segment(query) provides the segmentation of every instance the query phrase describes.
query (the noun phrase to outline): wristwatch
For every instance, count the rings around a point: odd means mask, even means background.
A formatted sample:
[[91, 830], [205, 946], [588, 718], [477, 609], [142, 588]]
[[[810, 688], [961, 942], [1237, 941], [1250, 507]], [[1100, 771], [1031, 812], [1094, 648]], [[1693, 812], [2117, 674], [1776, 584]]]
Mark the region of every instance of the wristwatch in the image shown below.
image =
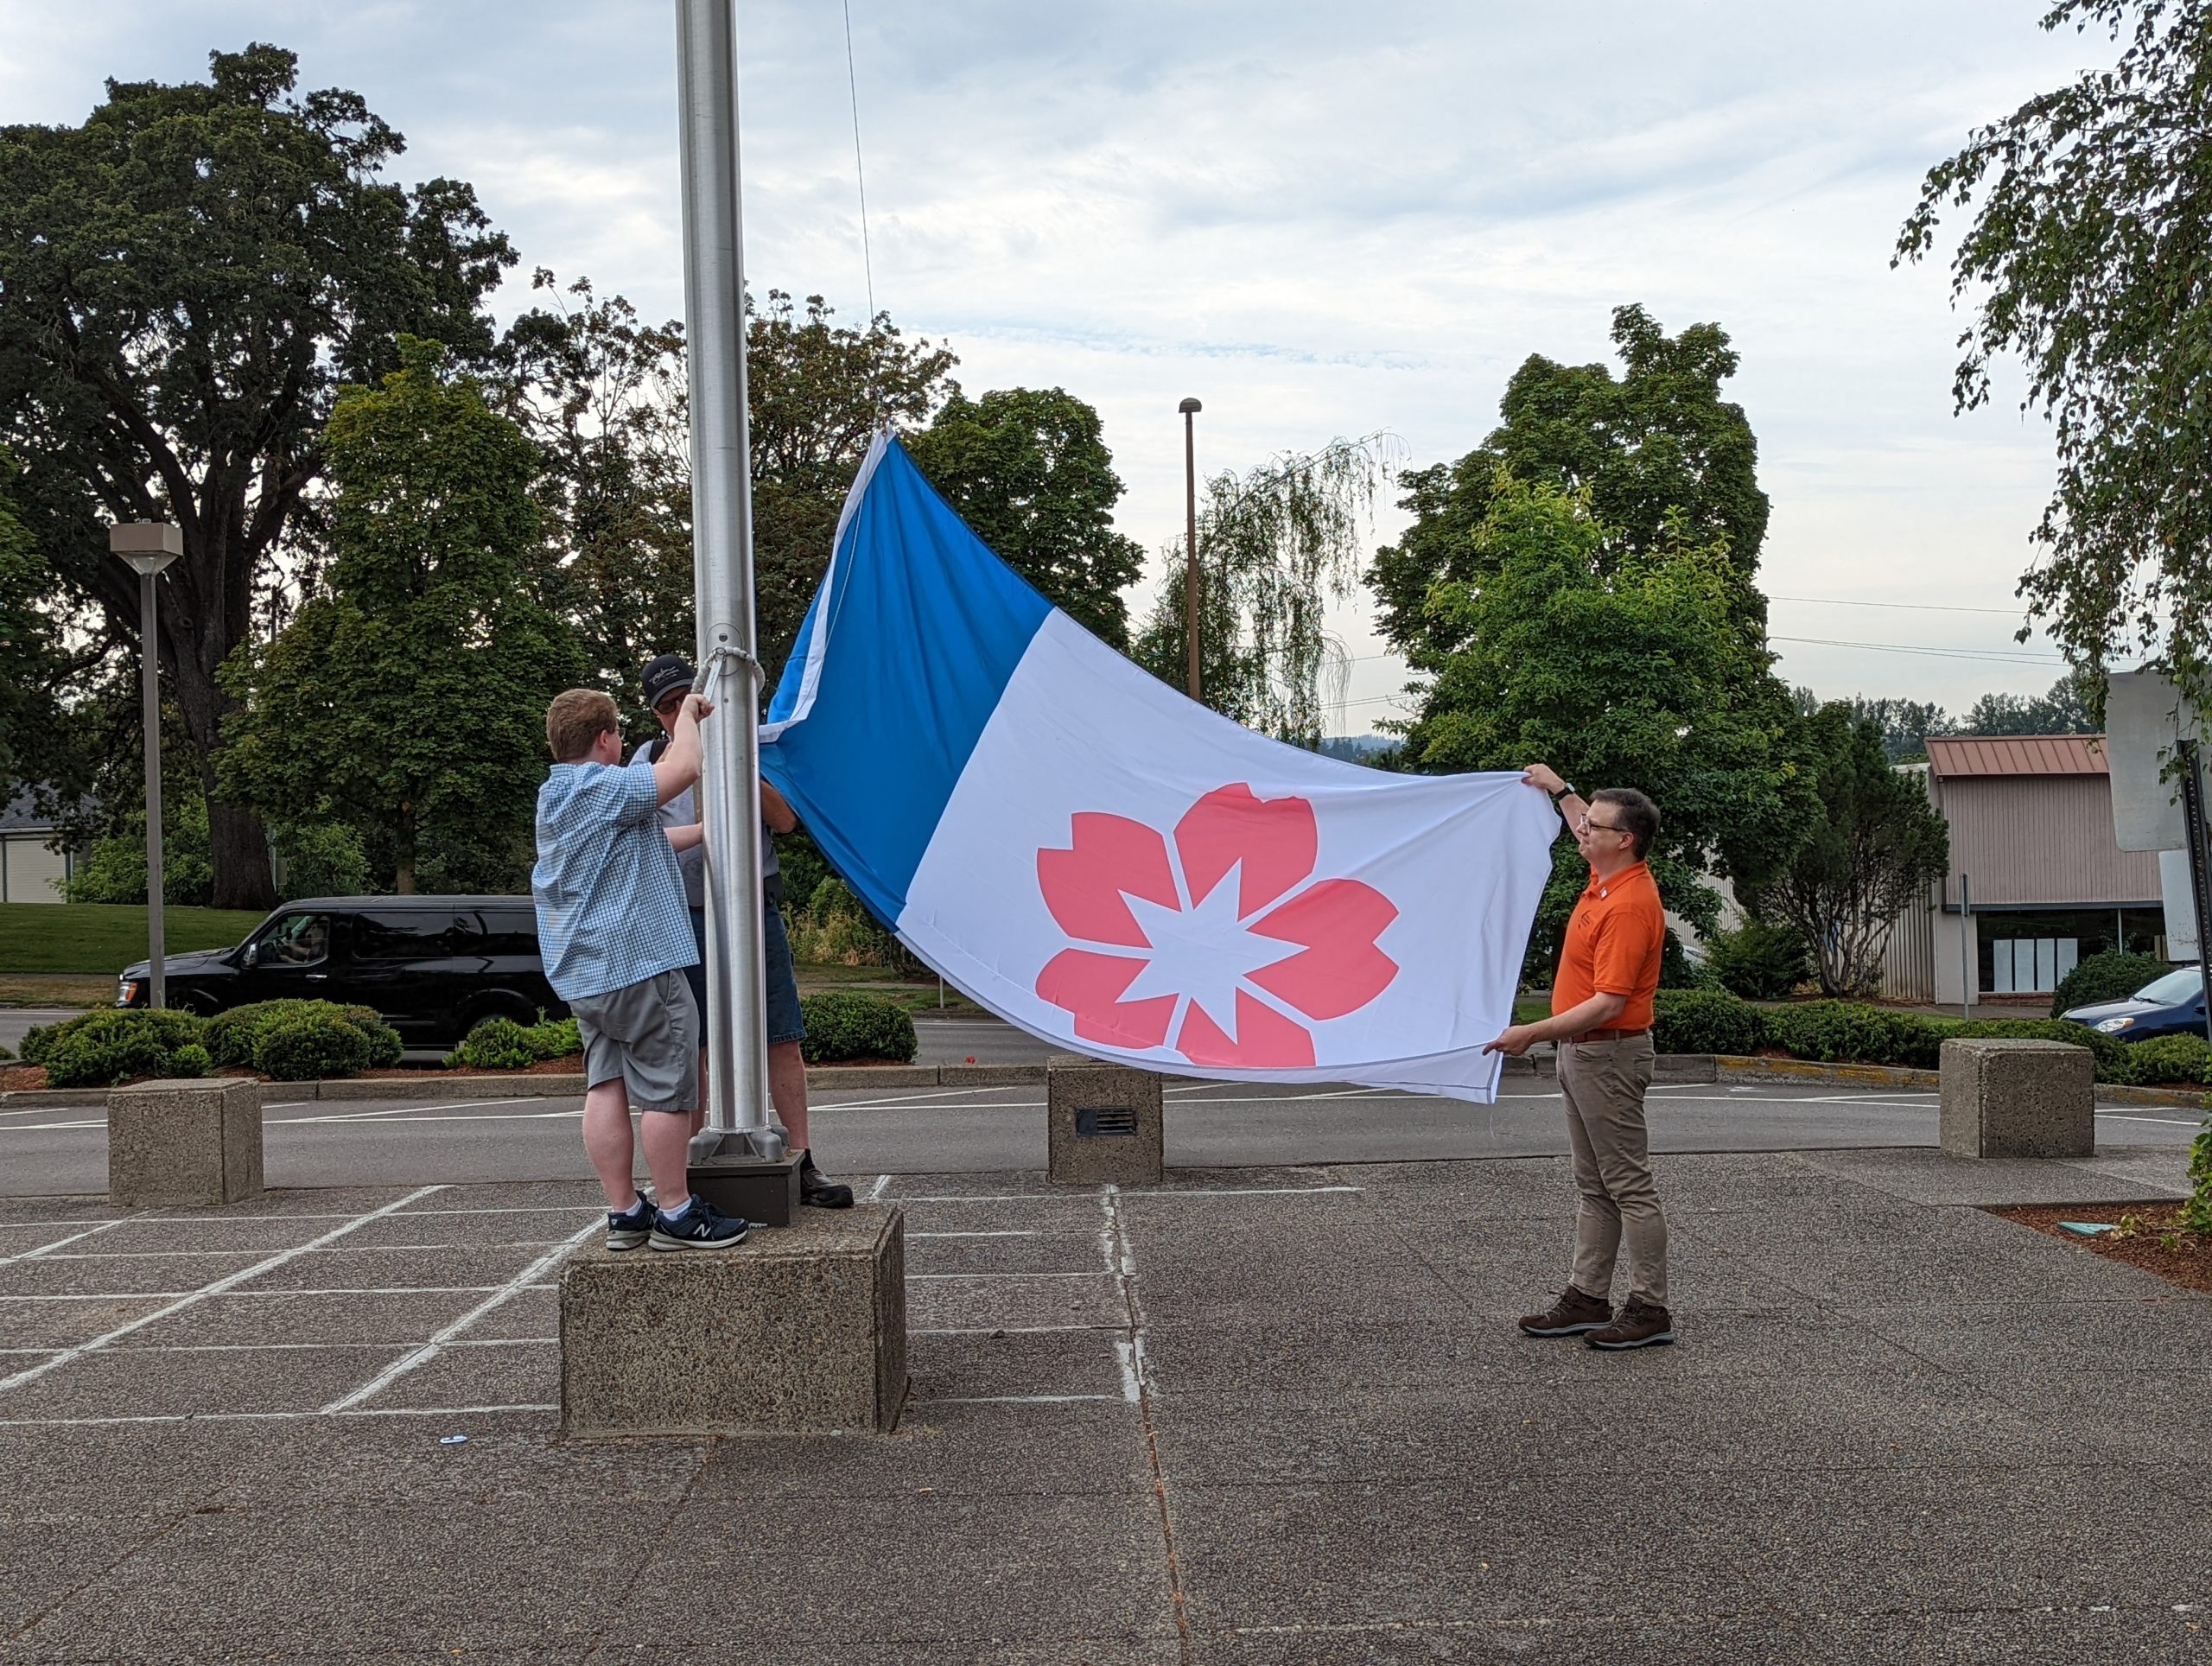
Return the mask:
[[1577, 790], [1570, 784], [1564, 784], [1559, 791], [1549, 795], [1554, 802], [1567, 796], [1577, 796]]

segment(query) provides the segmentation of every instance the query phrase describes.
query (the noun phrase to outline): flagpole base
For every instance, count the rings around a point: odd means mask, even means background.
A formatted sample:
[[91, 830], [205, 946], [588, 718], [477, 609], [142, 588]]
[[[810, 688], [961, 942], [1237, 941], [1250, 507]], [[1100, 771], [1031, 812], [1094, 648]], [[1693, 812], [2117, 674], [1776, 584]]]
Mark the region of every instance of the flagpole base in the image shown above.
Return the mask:
[[753, 1129], [723, 1129], [709, 1126], [692, 1136], [687, 1147], [687, 1161], [695, 1166], [721, 1161], [753, 1160], [773, 1162], [783, 1160], [787, 1148], [783, 1129], [776, 1125]]
[[791, 1226], [800, 1208], [799, 1158], [792, 1154], [772, 1161], [749, 1157], [721, 1158], [702, 1162], [694, 1159], [686, 1169], [689, 1189], [726, 1214], [739, 1216], [757, 1226], [779, 1228]]

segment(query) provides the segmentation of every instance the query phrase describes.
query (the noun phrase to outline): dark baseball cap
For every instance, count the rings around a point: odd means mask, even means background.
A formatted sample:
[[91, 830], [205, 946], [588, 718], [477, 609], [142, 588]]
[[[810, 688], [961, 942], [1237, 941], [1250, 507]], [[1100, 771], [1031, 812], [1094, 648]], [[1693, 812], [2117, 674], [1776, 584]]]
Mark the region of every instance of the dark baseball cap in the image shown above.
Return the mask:
[[689, 690], [696, 678], [696, 670], [683, 655], [671, 652], [659, 655], [648, 663], [643, 672], [641, 681], [645, 703], [649, 709], [656, 709], [674, 693]]

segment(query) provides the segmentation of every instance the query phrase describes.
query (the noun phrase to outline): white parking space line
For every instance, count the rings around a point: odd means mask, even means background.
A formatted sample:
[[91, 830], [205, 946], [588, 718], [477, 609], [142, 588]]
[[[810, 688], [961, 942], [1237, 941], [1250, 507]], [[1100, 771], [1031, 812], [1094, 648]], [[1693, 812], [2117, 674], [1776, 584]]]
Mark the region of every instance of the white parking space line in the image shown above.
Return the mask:
[[380, 1110], [334, 1112], [305, 1118], [273, 1118], [276, 1125], [362, 1121], [432, 1112], [466, 1110], [476, 1105], [488, 1106], [531, 1103], [544, 1096], [517, 1096], [504, 1098], [480, 1100], [444, 1104], [410, 1105]]
[[2099, 1119], [2114, 1120], [2195, 1129], [2200, 1129], [2203, 1124], [2202, 1120], [2190, 1120], [2155, 1117], [2102, 1111], [2094, 1113]]
[[1111, 1269], [1096, 1271], [1058, 1272], [995, 1272], [927, 1275], [908, 1273], [906, 1276], [909, 1282], [927, 1281], [990, 1281], [1009, 1280], [1035, 1281], [1109, 1278], [1117, 1275]]
[[601, 1222], [594, 1219], [543, 1256], [491, 1295], [435, 1333], [424, 1345], [396, 1361], [369, 1381], [322, 1408], [327, 1414], [338, 1415], [362, 1403], [406, 1375], [435, 1359], [452, 1339], [512, 1299], [556, 1265], [573, 1246], [594, 1232], [602, 1230]]
[[1121, 1401], [1123, 1396], [1098, 1393], [1078, 1393], [976, 1396], [950, 1396], [910, 1402], [918, 1409], [949, 1405], [976, 1405], [1056, 1404]]
[[[101, 1222], [64, 1237], [31, 1250], [0, 1257], [0, 1267], [23, 1261], [56, 1258], [64, 1246], [97, 1235], [124, 1223], [124, 1217]], [[81, 1254], [60, 1258], [73, 1259], [83, 1258]]]
[[874, 1202], [881, 1199], [892, 1179], [889, 1174], [879, 1174], [861, 1198], [863, 1201]]
[[162, 1307], [63, 1351], [47, 1360], [0, 1379], [0, 1395], [24, 1385], [89, 1353], [97, 1351], [149, 1324], [228, 1291], [249, 1280], [283, 1267], [306, 1252], [320, 1247], [447, 1187], [434, 1184], [353, 1219], [304, 1245], [286, 1249], [192, 1292], [178, 1297]]
[[1044, 1235], [1034, 1230], [991, 1230], [915, 1232], [905, 1235], [910, 1239], [957, 1239], [1035, 1237]]
[[834, 1101], [824, 1095], [820, 1103], [836, 1109], [861, 1109], [890, 1107], [944, 1098], [956, 1094], [976, 1092], [976, 1087], [968, 1086], [930, 1091], [895, 1092], [888, 1097], [855, 1101]]
[[334, 1415], [351, 1417], [386, 1416], [451, 1418], [522, 1413], [549, 1413], [559, 1410], [557, 1404], [518, 1403], [454, 1408], [357, 1408], [336, 1415], [315, 1409], [249, 1412], [199, 1412], [65, 1418], [0, 1420], [0, 1428], [46, 1428], [100, 1427], [226, 1421], [281, 1421], [319, 1418]]
[[93, 1119], [40, 1123], [19, 1123], [0, 1126], [0, 1134], [29, 1131], [96, 1128], [106, 1126], [105, 1116]]

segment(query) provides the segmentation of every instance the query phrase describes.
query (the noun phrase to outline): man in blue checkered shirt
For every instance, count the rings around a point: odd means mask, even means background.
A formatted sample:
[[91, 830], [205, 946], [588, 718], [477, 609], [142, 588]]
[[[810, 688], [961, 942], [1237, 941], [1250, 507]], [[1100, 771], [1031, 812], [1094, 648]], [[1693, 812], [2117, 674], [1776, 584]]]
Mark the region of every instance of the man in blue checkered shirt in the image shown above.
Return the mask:
[[[649, 1243], [655, 1250], [731, 1248], [746, 1237], [748, 1224], [688, 1192], [687, 1148], [697, 1094], [702, 1017], [683, 970], [697, 959], [675, 853], [702, 837], [701, 829], [663, 830], [658, 808], [695, 785], [702, 768], [699, 724], [713, 709], [700, 696], [688, 696], [667, 747], [649, 771], [623, 768], [618, 713], [612, 699], [597, 690], [571, 690], [556, 697], [547, 713], [547, 739], [556, 762], [537, 798], [533, 889], [545, 976], [577, 1019], [586, 1063], [584, 1142], [609, 1200], [607, 1247], [619, 1251]], [[642, 1112], [642, 1142], [658, 1204], [635, 1188], [631, 1110]]]

